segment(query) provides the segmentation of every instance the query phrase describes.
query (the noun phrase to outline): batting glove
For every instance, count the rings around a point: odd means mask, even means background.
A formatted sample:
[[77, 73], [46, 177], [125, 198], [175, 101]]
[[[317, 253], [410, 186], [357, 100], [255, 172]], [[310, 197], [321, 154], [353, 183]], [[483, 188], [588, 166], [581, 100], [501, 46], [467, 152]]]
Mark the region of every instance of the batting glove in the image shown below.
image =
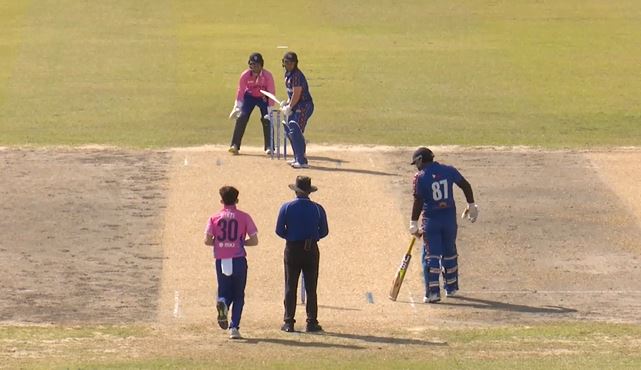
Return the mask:
[[463, 218], [467, 218], [471, 223], [473, 223], [477, 220], [478, 216], [478, 208], [476, 204], [474, 203], [469, 203], [466, 208], [461, 217]]
[[291, 105], [286, 105], [282, 108], [282, 112], [284, 116], [289, 116], [291, 114], [292, 110], [290, 106]]
[[409, 224], [409, 233], [413, 235], [418, 235], [419, 231], [418, 222], [419, 221], [411, 220]]

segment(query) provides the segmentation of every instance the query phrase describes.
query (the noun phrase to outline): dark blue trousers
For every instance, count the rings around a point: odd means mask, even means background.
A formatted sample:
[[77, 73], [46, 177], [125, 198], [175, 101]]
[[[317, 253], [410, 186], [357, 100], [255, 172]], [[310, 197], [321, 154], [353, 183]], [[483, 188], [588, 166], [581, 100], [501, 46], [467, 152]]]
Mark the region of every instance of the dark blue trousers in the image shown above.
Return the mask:
[[239, 328], [243, 309], [245, 301], [245, 290], [247, 279], [247, 273], [248, 267], [246, 257], [233, 258], [233, 272], [231, 276], [227, 276], [222, 273], [221, 264], [221, 260], [217, 258], [215, 265], [218, 284], [218, 300], [223, 300], [229, 308], [231, 306], [231, 320], [229, 326], [231, 328]]
[[299, 163], [304, 164], [308, 163], [306, 156], [306, 144], [304, 136], [305, 127], [309, 118], [313, 113], [314, 109], [314, 105], [310, 103], [302, 103], [297, 105], [296, 109], [291, 114], [286, 123], [286, 128], [288, 137], [290, 140], [295, 159]]
[[422, 262], [426, 288], [426, 297], [430, 294], [440, 294], [440, 288], [439, 281], [441, 273], [443, 273], [444, 279], [444, 288], [449, 291], [458, 290], [458, 272], [456, 240], [457, 236], [456, 212], [452, 218], [424, 218], [423, 223], [424, 232], [423, 237], [424, 245], [422, 257]]
[[265, 149], [269, 148], [269, 120], [264, 118], [268, 113], [268, 104], [264, 98], [257, 98], [248, 93], [244, 94], [244, 102], [241, 111], [241, 115], [237, 118], [231, 142], [231, 145], [235, 145], [237, 149], [240, 149], [242, 141], [246, 128], [248, 122], [255, 107], [258, 107], [260, 111], [260, 118], [263, 128], [265, 144]]

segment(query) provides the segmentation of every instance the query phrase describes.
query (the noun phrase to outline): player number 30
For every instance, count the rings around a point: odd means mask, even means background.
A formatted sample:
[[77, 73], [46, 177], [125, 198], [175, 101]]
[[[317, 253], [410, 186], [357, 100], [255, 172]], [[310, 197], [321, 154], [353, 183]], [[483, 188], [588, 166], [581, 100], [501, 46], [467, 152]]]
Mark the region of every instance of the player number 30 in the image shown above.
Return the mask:
[[222, 218], [218, 223], [219, 228], [222, 233], [222, 235], [216, 237], [217, 240], [222, 241], [236, 241], [238, 238], [238, 222], [234, 219], [227, 220]]

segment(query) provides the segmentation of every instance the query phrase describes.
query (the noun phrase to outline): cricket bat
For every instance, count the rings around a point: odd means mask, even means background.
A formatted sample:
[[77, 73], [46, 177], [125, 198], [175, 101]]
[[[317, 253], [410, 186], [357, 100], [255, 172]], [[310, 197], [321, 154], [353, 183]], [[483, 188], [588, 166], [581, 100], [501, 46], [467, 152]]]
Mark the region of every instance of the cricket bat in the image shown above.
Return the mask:
[[399, 268], [394, 279], [393, 284], [389, 293], [389, 300], [396, 301], [402, 284], [407, 271], [408, 266], [411, 259], [411, 255], [414, 244], [417, 238], [413, 236], [411, 242], [407, 251], [402, 260]]
[[259, 90], [262, 95], [263, 93], [263, 95], [277, 103], [279, 106], [278, 105], [279, 109], [281, 104], [282, 106], [282, 102], [273, 94], [265, 90]]

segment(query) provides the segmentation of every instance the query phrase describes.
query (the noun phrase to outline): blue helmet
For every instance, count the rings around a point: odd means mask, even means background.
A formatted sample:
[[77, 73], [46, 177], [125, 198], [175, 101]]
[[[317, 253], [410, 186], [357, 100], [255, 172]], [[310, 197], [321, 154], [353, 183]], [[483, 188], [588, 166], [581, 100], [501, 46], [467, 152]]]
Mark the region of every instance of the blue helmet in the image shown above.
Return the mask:
[[296, 53], [294, 52], [288, 52], [286, 53], [285, 53], [282, 59], [283, 66], [286, 61], [295, 63], [297, 66], [298, 60], [298, 58]]
[[264, 61], [262, 55], [256, 51], [249, 56], [248, 64], [254, 63], [259, 64], [260, 64], [261, 68], [264, 64]]
[[413, 164], [416, 165], [422, 163], [432, 162], [434, 158], [434, 155], [432, 151], [426, 147], [418, 147], [420, 148], [416, 149], [412, 157], [412, 162], [409, 164]]

